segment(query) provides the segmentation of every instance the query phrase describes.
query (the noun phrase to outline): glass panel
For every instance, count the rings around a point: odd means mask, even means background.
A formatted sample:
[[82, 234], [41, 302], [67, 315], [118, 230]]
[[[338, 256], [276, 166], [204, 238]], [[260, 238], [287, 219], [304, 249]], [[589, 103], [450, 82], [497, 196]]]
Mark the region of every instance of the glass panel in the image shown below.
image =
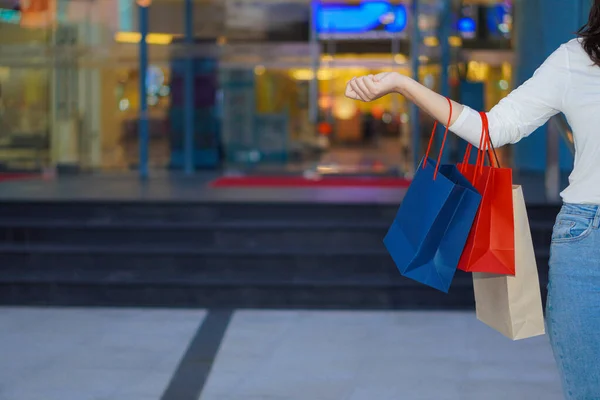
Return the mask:
[[0, 169], [19, 170], [40, 170], [49, 164], [49, 140], [50, 70], [46, 60], [43, 56], [50, 33], [45, 29], [25, 28], [20, 25], [20, 13], [15, 12], [8, 15], [4, 11], [0, 23]]
[[310, 158], [319, 148], [313, 125], [309, 121], [308, 110], [309, 102], [308, 85], [313, 76], [310, 67], [309, 48], [307, 44], [295, 43], [273, 44], [227, 45], [222, 47], [219, 76], [222, 137], [227, 161], [232, 166], [248, 164], [296, 163]]

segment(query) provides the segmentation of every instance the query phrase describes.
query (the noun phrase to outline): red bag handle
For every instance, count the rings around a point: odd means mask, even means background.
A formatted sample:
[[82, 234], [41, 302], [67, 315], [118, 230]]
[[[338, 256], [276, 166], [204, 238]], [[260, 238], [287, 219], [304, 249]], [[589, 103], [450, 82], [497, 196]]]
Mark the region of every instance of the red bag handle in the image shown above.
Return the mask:
[[[495, 148], [492, 142], [491, 137], [489, 126], [489, 122], [488, 117], [486, 112], [480, 112], [483, 123], [484, 128], [485, 126], [485, 131], [488, 142], [488, 155], [490, 160], [490, 164], [495, 168], [501, 168], [500, 164], [499, 159], [496, 153]], [[490, 156], [493, 154], [493, 158]]]
[[[483, 168], [485, 164], [485, 157], [487, 153], [491, 168], [500, 168], [500, 164], [491, 140], [491, 136], [489, 130], [489, 121], [486, 112], [479, 112], [482, 122], [482, 128], [475, 166], [473, 178], [483, 173]], [[468, 163], [473, 145], [469, 143], [466, 149], [460, 169], [461, 173], [465, 173], [465, 167]]]
[[[437, 177], [445, 144], [449, 130], [449, 127], [451, 123], [453, 109], [451, 100], [448, 98], [446, 98], [448, 102], [449, 106], [449, 114], [448, 121], [446, 125], [445, 131], [442, 142], [437, 161], [436, 169], [434, 173], [434, 181]], [[438, 123], [436, 119], [433, 128], [428, 145], [425, 158], [423, 164], [423, 169], [426, 167], [429, 156], [433, 142]]]

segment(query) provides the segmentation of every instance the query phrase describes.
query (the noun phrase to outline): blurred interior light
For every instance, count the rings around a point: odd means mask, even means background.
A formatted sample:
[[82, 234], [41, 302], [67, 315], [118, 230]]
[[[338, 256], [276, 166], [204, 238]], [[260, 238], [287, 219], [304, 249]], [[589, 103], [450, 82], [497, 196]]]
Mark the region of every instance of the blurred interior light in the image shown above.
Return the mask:
[[467, 74], [467, 79], [471, 81], [477, 82], [481, 82], [486, 80], [488, 76], [489, 70], [489, 65], [484, 63], [480, 63], [475, 61], [471, 61], [468, 63]]
[[[171, 43], [173, 39], [173, 35], [160, 33], [151, 33], [147, 35], [146, 40], [148, 44], [163, 45], [167, 45]], [[121, 43], [139, 43], [141, 39], [141, 34], [138, 32], [117, 32], [115, 35], [115, 41]]]
[[[294, 79], [301, 81], [306, 81], [314, 79], [314, 72], [310, 69], [296, 69], [291, 71], [291, 74]], [[317, 73], [317, 80], [330, 80], [334, 78], [337, 74], [333, 69], [327, 68], [320, 68]]]
[[418, 22], [419, 29], [422, 31], [427, 31], [430, 26], [431, 24], [432, 26], [432, 19], [430, 16], [421, 14], [423, 15], [419, 15]]
[[423, 43], [428, 47], [435, 47], [439, 46], [439, 41], [437, 37], [433, 36], [428, 36], [424, 38]]
[[130, 104], [129, 100], [127, 99], [121, 99], [119, 103], [119, 110], [121, 111], [125, 111], [129, 108]]
[[429, 57], [424, 55], [420, 55], [419, 57], [419, 61], [425, 63], [429, 61]]
[[379, 105], [374, 105], [371, 110], [371, 115], [376, 119], [381, 119], [384, 113], [385, 113], [385, 109], [383, 106]]
[[329, 80], [333, 79], [336, 75], [335, 71], [333, 69], [327, 68], [323, 68], [318, 70], [317, 76], [318, 80]]
[[396, 54], [394, 57], [394, 62], [397, 64], [404, 64], [408, 62], [408, 60], [406, 56], [402, 54]]
[[301, 81], [306, 81], [314, 79], [314, 75], [312, 70], [308, 69], [295, 69], [297, 70], [292, 70], [291, 74], [294, 79]]
[[508, 90], [509, 86], [508, 82], [505, 80], [501, 80], [500, 79], [499, 84], [500, 89], [504, 90]]
[[461, 47], [462, 45], [462, 38], [458, 36], [450, 36], [448, 39], [448, 41], [451, 47]]
[[510, 79], [510, 78], [512, 75], [512, 64], [511, 64], [508, 62], [504, 62], [502, 65], [502, 74], [505, 80], [506, 79]]
[[320, 109], [326, 110], [330, 109], [333, 103], [333, 102], [330, 96], [321, 96], [318, 101], [318, 105]]
[[354, 117], [357, 111], [356, 102], [345, 97], [341, 97], [336, 99], [333, 109], [333, 113], [336, 118], [342, 120], [349, 120]]
[[254, 73], [259, 76], [263, 75], [266, 71], [266, 68], [262, 65], [257, 65], [254, 69]]
[[328, 136], [331, 135], [331, 134], [333, 130], [332, 125], [327, 122], [320, 122], [317, 126], [317, 130], [320, 135]]

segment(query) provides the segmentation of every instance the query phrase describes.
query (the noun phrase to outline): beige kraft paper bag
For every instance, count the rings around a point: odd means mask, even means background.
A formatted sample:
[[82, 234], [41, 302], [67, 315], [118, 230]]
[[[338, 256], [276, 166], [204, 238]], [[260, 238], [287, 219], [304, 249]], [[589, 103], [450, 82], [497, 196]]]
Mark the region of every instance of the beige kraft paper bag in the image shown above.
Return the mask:
[[521, 186], [513, 186], [513, 201], [514, 207], [516, 275], [514, 276], [474, 273], [473, 278], [477, 318], [484, 323], [513, 340], [519, 340], [541, 335], [545, 333], [541, 294], [537, 267], [525, 203]]

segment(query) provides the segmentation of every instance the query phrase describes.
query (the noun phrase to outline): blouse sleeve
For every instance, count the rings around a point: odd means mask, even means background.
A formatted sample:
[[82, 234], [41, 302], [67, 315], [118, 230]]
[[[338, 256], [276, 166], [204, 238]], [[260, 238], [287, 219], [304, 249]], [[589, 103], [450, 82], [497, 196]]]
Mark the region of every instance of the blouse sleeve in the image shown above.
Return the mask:
[[[568, 86], [569, 62], [567, 49], [564, 44], [557, 50], [539, 67], [531, 78], [498, 103], [488, 114], [491, 139], [495, 147], [500, 147], [510, 143], [515, 143], [527, 136], [544, 124], [553, 116], [559, 113], [563, 107], [563, 98]], [[449, 129], [460, 137], [478, 147], [481, 132], [481, 119], [477, 111], [465, 106], [459, 117]]]

